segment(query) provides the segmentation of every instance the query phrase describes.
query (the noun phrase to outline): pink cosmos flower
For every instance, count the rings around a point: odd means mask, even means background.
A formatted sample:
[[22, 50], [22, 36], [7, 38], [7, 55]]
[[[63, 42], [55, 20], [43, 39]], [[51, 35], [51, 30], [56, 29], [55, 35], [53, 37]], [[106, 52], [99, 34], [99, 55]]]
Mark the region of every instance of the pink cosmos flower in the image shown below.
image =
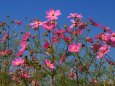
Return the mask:
[[68, 49], [70, 52], [75, 52], [75, 53], [79, 52], [82, 46], [83, 45], [79, 42], [77, 46], [75, 43], [73, 43], [69, 44]]
[[73, 31], [72, 32], [73, 35], [77, 35], [82, 34], [82, 30], [81, 29], [77, 29]]
[[55, 67], [53, 63], [48, 59], [45, 60], [45, 65], [49, 68], [54, 69]]
[[15, 22], [17, 25], [21, 25], [22, 23], [23, 22], [19, 20], [15, 20]]
[[114, 47], [115, 47], [115, 33], [112, 33], [111, 40], [111, 46]]
[[76, 71], [74, 68], [72, 68], [70, 73], [68, 75], [71, 80], [76, 80], [77, 76]]
[[30, 32], [26, 32], [23, 37], [21, 41], [20, 42], [20, 46], [22, 47], [18, 53], [14, 55], [17, 57], [18, 57], [23, 54], [27, 46], [27, 40], [28, 40], [30, 36]]
[[24, 60], [20, 57], [18, 58], [16, 58], [16, 59], [12, 61], [12, 65], [16, 66], [23, 65], [24, 64]]
[[34, 21], [30, 23], [30, 27], [31, 27], [35, 30], [37, 30], [39, 26], [42, 26], [42, 22], [41, 22], [37, 19], [35, 20]]
[[97, 23], [91, 18], [89, 18], [91, 24], [95, 27], [101, 27], [102, 25], [98, 23]]
[[112, 30], [109, 29], [111, 28], [101, 25], [101, 27], [105, 32], [109, 32], [112, 33]]
[[69, 13], [71, 14], [66, 18], [75, 18], [82, 19], [83, 18], [82, 14], [73, 13]]
[[64, 40], [69, 43], [73, 40], [72, 39], [71, 37], [65, 37], [64, 35]]
[[50, 31], [54, 29], [56, 25], [57, 24], [54, 24], [48, 21], [46, 21], [42, 23], [42, 27], [47, 30]]
[[111, 35], [107, 33], [104, 34], [103, 33], [101, 37], [103, 38], [101, 38], [103, 42], [104, 41], [106, 44], [110, 44], [111, 40]]
[[97, 53], [97, 57], [95, 57], [100, 59], [101, 58], [110, 51], [110, 46], [106, 45], [105, 45], [101, 47], [100, 47], [98, 52]]
[[53, 33], [54, 35], [60, 38], [64, 38], [64, 32], [66, 32], [62, 29], [57, 29], [59, 30], [55, 30]]
[[48, 18], [50, 20], [54, 20], [58, 19], [58, 16], [62, 14], [61, 13], [60, 10], [53, 11], [55, 10], [53, 9], [48, 10], [50, 11], [46, 11], [47, 16], [45, 17]]
[[53, 36], [52, 39], [52, 43], [54, 44], [60, 41], [59, 37], [55, 36]]
[[0, 52], [0, 56], [8, 55], [13, 51], [11, 50], [5, 49], [7, 50], [3, 51]]
[[27, 41], [28, 40], [30, 36], [30, 32], [26, 32], [23, 36], [22, 39], [23, 41]]
[[87, 41], [91, 43], [93, 42], [93, 38], [87, 37], [86, 36], [86, 41]]
[[18, 57], [21, 56], [24, 52], [27, 46], [27, 45], [26, 41], [21, 40], [20, 43], [21, 48], [22, 47], [19, 52], [14, 56]]
[[64, 62], [66, 58], [64, 57], [66, 57], [66, 53], [63, 53], [61, 57], [60, 56], [59, 65], [60, 65]]
[[8, 37], [8, 31], [5, 31], [3, 39], [2, 38], [1, 42], [4, 43]]
[[23, 70], [21, 70], [20, 75], [21, 78], [29, 79], [30, 77], [30, 73]]
[[92, 49], [94, 53], [98, 53], [97, 52], [102, 45], [100, 44], [102, 43], [95, 43], [91, 46], [91, 50]]
[[71, 20], [70, 20], [73, 24], [68, 28], [73, 28], [79, 25], [79, 21]]
[[49, 42], [45, 42], [44, 47], [44, 49], [47, 49], [49, 46]]

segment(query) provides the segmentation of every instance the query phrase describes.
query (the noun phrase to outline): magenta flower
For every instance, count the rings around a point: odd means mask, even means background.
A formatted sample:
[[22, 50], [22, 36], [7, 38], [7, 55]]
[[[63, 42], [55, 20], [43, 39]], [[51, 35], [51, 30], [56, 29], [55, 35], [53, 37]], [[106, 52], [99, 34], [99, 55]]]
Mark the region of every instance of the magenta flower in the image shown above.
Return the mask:
[[18, 25], [22, 25], [22, 21], [19, 20], [15, 20], [15, 23]]
[[53, 63], [48, 59], [45, 60], [45, 65], [49, 68], [54, 69], [55, 67]]
[[8, 37], [8, 31], [5, 31], [3, 39], [2, 38], [1, 42], [4, 43]]
[[42, 27], [47, 30], [50, 31], [54, 29], [56, 25], [57, 24], [54, 24], [48, 21], [44, 21], [42, 24]]
[[66, 18], [75, 18], [82, 19], [83, 18], [82, 14], [73, 13], [69, 13], [71, 14]]
[[44, 49], [47, 49], [49, 46], [49, 42], [45, 42], [44, 47]]
[[20, 46], [22, 47], [18, 53], [14, 55], [17, 57], [18, 57], [23, 54], [27, 46], [27, 40], [29, 39], [30, 35], [30, 33], [28, 32], [26, 32], [23, 37], [21, 41], [20, 42]]
[[4, 51], [0, 51], [0, 56], [2, 56], [10, 54], [12, 51], [12, 50], [5, 49], [7, 50]]
[[60, 65], [64, 62], [66, 58], [64, 57], [66, 57], [66, 53], [63, 53], [61, 57], [60, 56], [59, 65]]
[[28, 40], [30, 36], [30, 32], [26, 32], [23, 36], [22, 39], [23, 41], [27, 41]]
[[106, 44], [110, 44], [111, 40], [111, 35], [107, 33], [103, 34], [102, 34], [101, 38], [102, 36], [102, 42], [103, 40]]
[[79, 52], [82, 46], [83, 45], [79, 42], [77, 46], [75, 43], [73, 43], [69, 44], [68, 49], [70, 52], [75, 52], [75, 53]]
[[100, 47], [98, 52], [97, 53], [97, 57], [95, 57], [100, 59], [101, 58], [110, 51], [110, 46], [106, 45], [105, 45], [101, 47]]
[[54, 44], [60, 41], [59, 37], [57, 36], [53, 36], [52, 39], [52, 43]]
[[61, 13], [60, 10], [53, 11], [55, 10], [53, 9], [48, 10], [50, 11], [46, 11], [47, 16], [45, 17], [48, 18], [50, 20], [54, 20], [58, 19], [58, 16], [62, 14]]
[[64, 32], [66, 32], [62, 29], [58, 29], [60, 30], [56, 30], [53, 32], [54, 36], [56, 36], [60, 38], [64, 38]]
[[23, 65], [24, 64], [24, 60], [20, 57], [18, 58], [16, 58], [16, 59], [12, 61], [12, 65], [16, 66]]
[[95, 27], [101, 27], [102, 25], [98, 23], [97, 23], [91, 18], [89, 18], [91, 24]]
[[111, 46], [114, 47], [115, 47], [115, 33], [112, 33], [111, 40]]
[[30, 22], [30, 27], [31, 27], [35, 30], [37, 30], [39, 26], [42, 26], [42, 22], [40, 22], [40, 21], [36, 19], [36, 20], [31, 23]]
[[95, 43], [91, 46], [91, 50], [92, 49], [94, 53], [98, 53], [96, 52], [98, 51], [100, 47], [102, 47], [101, 43]]

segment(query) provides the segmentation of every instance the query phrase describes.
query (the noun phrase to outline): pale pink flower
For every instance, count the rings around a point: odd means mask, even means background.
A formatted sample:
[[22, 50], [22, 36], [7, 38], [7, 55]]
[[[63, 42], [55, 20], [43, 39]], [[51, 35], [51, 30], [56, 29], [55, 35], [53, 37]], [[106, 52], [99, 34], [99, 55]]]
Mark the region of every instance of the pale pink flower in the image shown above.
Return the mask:
[[56, 25], [57, 24], [54, 24], [48, 21], [44, 21], [42, 24], [42, 27], [47, 30], [50, 31], [54, 29]]
[[44, 44], [44, 49], [47, 49], [49, 46], [49, 42], [46, 41]]
[[54, 69], [55, 67], [53, 63], [48, 59], [45, 59], [45, 65], [49, 68]]
[[79, 22], [80, 21], [70, 20], [73, 24], [68, 28], [73, 28], [77, 26], [78, 26]]
[[20, 57], [18, 58], [16, 58], [16, 59], [12, 61], [12, 65], [15, 66], [23, 65], [24, 64], [24, 60]]
[[79, 52], [82, 46], [83, 45], [79, 42], [77, 46], [75, 43], [73, 43], [69, 44], [68, 49], [70, 52], [75, 52], [75, 53]]
[[73, 13], [69, 13], [71, 14], [66, 18], [75, 18], [82, 19], [83, 18], [82, 14]]
[[55, 10], [53, 9], [48, 10], [50, 11], [46, 11], [47, 16], [45, 17], [48, 18], [50, 20], [54, 20], [58, 19], [58, 16], [62, 14], [61, 13], [60, 10], [53, 11]]
[[98, 52], [97, 53], [97, 57], [95, 57], [100, 59], [101, 58], [110, 51], [110, 46], [106, 45], [105, 45], [101, 47], [100, 47]]
[[30, 27], [31, 27], [35, 30], [37, 30], [39, 26], [42, 26], [42, 22], [37, 19], [35, 20], [34, 21], [30, 23]]
[[5, 31], [3, 39], [2, 38], [1, 42], [4, 43], [8, 37], [8, 31]]

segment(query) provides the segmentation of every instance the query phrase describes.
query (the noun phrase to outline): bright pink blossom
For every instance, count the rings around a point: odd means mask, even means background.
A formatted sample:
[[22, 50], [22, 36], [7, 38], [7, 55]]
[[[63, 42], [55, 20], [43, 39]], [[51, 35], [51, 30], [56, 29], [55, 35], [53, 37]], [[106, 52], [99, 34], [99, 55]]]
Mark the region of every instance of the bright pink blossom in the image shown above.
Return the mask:
[[55, 67], [53, 63], [48, 59], [45, 60], [45, 65], [49, 68], [54, 69]]
[[48, 21], [44, 21], [42, 24], [42, 27], [47, 30], [50, 31], [54, 29], [56, 25], [57, 24], [54, 24]]
[[44, 47], [44, 49], [47, 49], [49, 46], [49, 42], [45, 42]]
[[16, 58], [16, 59], [12, 61], [12, 65], [16, 66], [23, 65], [24, 64], [24, 60], [20, 57], [18, 58]]
[[23, 36], [22, 39], [23, 41], [27, 41], [28, 40], [30, 36], [30, 32], [26, 32]]
[[75, 43], [73, 43], [69, 44], [68, 49], [70, 52], [75, 52], [75, 53], [80, 51], [80, 50], [82, 46], [83, 45], [79, 42], [77, 46]]
[[110, 51], [110, 46], [106, 45], [105, 45], [101, 47], [100, 47], [98, 52], [97, 53], [97, 57], [95, 58], [101, 58]]
[[14, 55], [17, 57], [18, 57], [23, 54], [27, 46], [27, 40], [28, 40], [30, 36], [30, 32], [26, 32], [23, 37], [21, 41], [20, 42], [21, 49], [20, 50], [17, 54]]
[[58, 16], [62, 14], [61, 13], [60, 10], [53, 11], [55, 10], [53, 9], [48, 10], [50, 11], [46, 11], [47, 16], [45, 17], [48, 18], [50, 20], [54, 20], [58, 19]]

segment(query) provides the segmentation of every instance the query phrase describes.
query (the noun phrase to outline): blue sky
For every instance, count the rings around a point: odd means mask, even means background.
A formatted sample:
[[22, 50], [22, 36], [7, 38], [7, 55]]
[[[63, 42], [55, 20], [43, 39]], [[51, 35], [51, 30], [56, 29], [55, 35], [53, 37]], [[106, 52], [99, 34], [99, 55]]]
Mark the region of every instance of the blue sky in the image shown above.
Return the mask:
[[99, 22], [107, 26], [111, 26], [110, 27], [114, 32], [115, 30], [115, 10], [114, 12], [115, 6], [115, 0], [0, 0], [0, 21], [2, 17], [3, 18], [8, 15], [17, 19], [22, 19], [26, 16], [28, 16], [30, 18], [34, 18], [34, 17], [42, 19], [45, 19], [45, 14], [46, 10], [51, 9], [49, 8], [60, 9], [63, 15], [60, 16], [59, 21], [60, 19], [62, 23], [65, 22], [66, 16], [68, 16], [70, 12], [77, 12], [83, 14], [84, 18], [85, 19], [89, 19], [87, 18], [91, 17], [98, 22]]
[[[12, 18], [19, 19], [21, 20], [25, 18], [25, 16], [29, 16], [27, 17], [31, 19], [36, 18], [38, 18], [42, 20], [45, 20], [45, 12], [51, 8], [57, 9], [61, 10], [62, 14], [59, 18], [59, 23], [60, 25], [64, 23], [65, 24], [69, 22], [69, 18], [67, 21], [66, 17], [72, 12], [75, 12], [80, 13], [84, 16], [84, 20], [88, 20], [89, 17], [91, 17], [96, 21], [106, 26], [108, 26], [112, 29], [111, 30], [115, 31], [115, 0], [0, 0], [0, 21], [5, 19], [4, 18], [8, 15], [12, 17]], [[94, 31], [93, 33], [97, 32], [94, 30], [93, 30]], [[114, 52], [114, 51], [115, 50], [111, 51]]]

